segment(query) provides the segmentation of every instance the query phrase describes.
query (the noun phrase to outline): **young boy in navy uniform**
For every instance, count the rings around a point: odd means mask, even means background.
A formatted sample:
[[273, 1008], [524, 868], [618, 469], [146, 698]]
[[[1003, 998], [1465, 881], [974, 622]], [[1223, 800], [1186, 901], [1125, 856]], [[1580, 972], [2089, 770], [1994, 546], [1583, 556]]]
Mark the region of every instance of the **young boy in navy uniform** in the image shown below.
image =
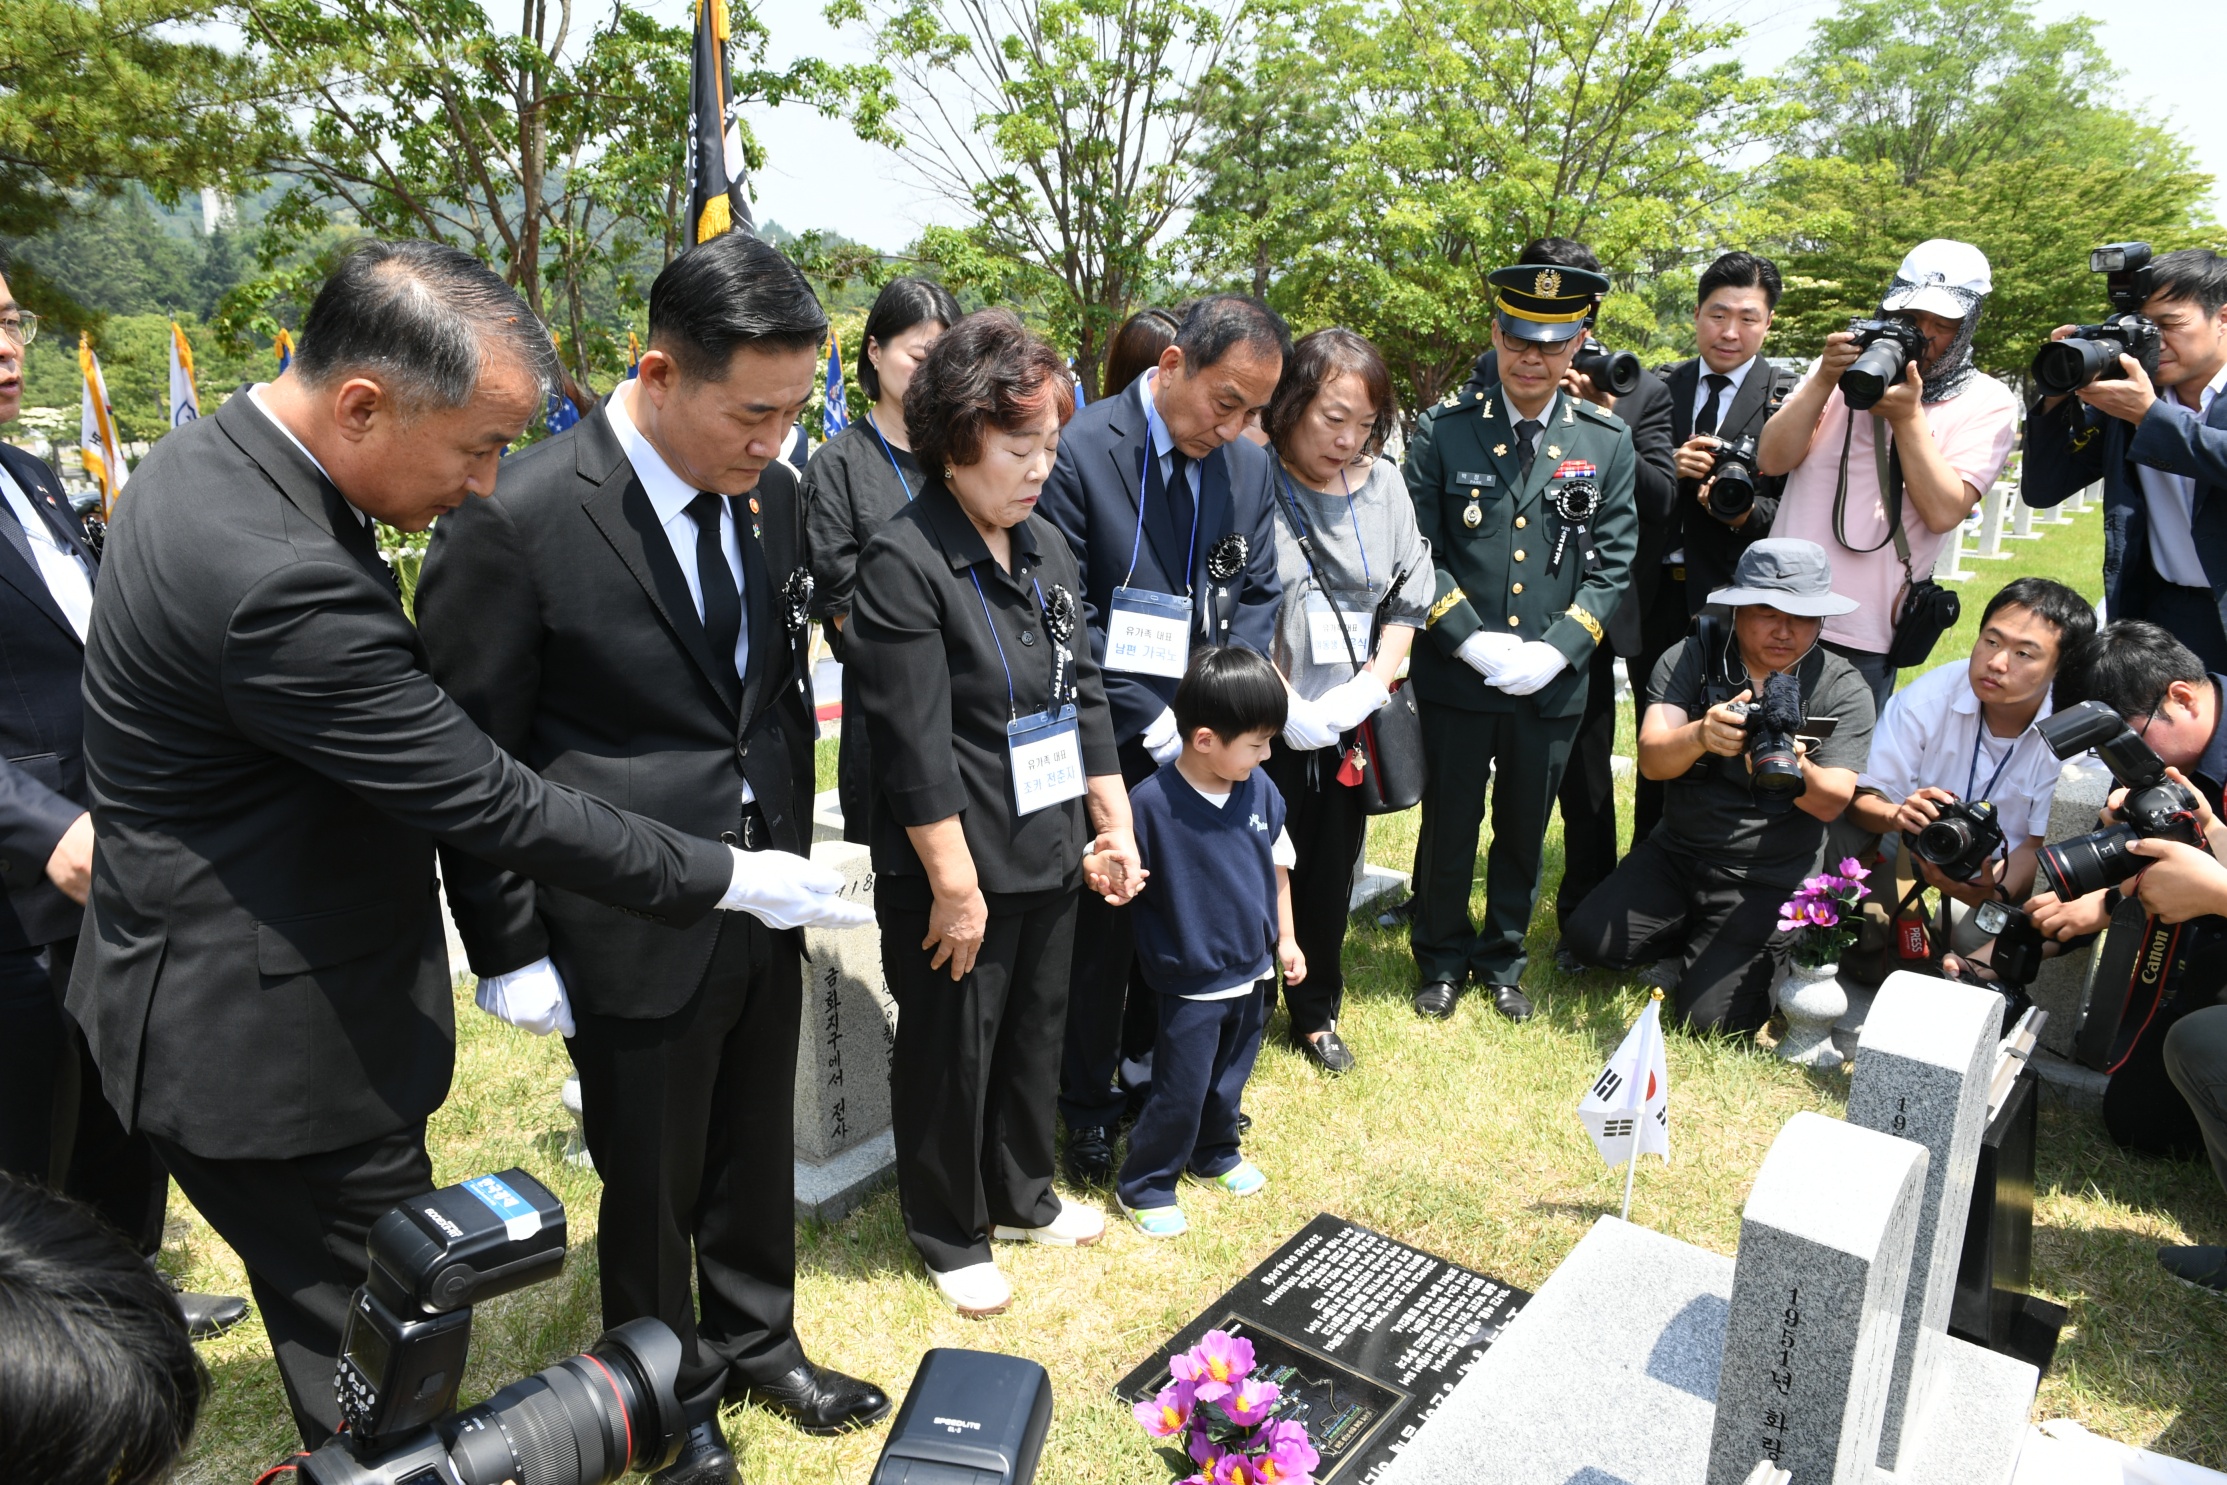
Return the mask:
[[1239, 1102], [1259, 1048], [1265, 1011], [1279, 961], [1287, 984], [1304, 980], [1306, 963], [1294, 937], [1288, 872], [1296, 853], [1284, 828], [1285, 802], [1260, 767], [1286, 720], [1286, 688], [1269, 662], [1249, 649], [1222, 647], [1201, 650], [1179, 684], [1172, 705], [1183, 750], [1130, 794], [1137, 841], [1154, 889], [1136, 900], [1135, 937], [1139, 968], [1159, 1000], [1151, 1092], [1133, 1130], [1116, 1189], [1122, 1208], [1149, 1237], [1177, 1237], [1188, 1225], [1175, 1197], [1179, 1177], [1244, 1197], [1262, 1189], [1267, 1177], [1239, 1151]]

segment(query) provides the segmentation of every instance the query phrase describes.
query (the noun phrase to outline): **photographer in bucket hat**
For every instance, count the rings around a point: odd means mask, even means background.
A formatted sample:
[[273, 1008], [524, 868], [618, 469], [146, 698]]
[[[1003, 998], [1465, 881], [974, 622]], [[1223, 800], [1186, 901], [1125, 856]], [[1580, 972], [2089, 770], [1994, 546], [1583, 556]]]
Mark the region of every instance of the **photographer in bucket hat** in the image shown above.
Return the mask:
[[1892, 692], [1896, 668], [1924, 664], [1943, 609], [1928, 584], [1940, 545], [1967, 517], [2004, 470], [2017, 434], [2020, 407], [2011, 389], [1973, 365], [1973, 339], [1993, 283], [1987, 257], [1971, 244], [1933, 238], [1906, 255], [1874, 314], [1826, 338], [1821, 355], [1758, 440], [1758, 472], [1787, 477], [1772, 533], [1816, 542], [1831, 554], [1838, 590], [1857, 602], [1847, 614], [1826, 619], [1822, 642], [1862, 672], [1879, 707]]
[[1828, 553], [1812, 541], [1775, 537], [1753, 543], [1739, 558], [1731, 586], [1713, 591], [1693, 635], [1665, 653], [1656, 669], [1638, 747], [1641, 774], [1666, 783], [1663, 819], [1573, 915], [1564, 935], [1579, 960], [1599, 968], [1626, 969], [1671, 957], [1679, 962], [1674, 1008], [1693, 1030], [1752, 1034], [1769, 1016], [1771, 986], [1786, 966], [1791, 936], [1778, 930], [1779, 906], [1820, 863], [1828, 824], [1846, 810], [1867, 757], [1875, 717], [1871, 691], [1854, 667], [1819, 641], [1823, 625], [1856, 609], [1856, 601], [1837, 592]]

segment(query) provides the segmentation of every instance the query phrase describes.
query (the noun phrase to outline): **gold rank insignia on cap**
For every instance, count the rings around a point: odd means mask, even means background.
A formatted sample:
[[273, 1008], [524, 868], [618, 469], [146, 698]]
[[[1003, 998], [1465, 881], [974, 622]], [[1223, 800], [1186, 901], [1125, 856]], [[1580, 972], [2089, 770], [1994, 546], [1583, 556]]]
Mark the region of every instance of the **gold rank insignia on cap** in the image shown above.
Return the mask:
[[1544, 269], [1537, 274], [1534, 281], [1533, 292], [1537, 297], [1548, 299], [1560, 298], [1561, 274], [1555, 269]]
[[1496, 270], [1487, 276], [1495, 291], [1495, 310], [1505, 333], [1516, 338], [1554, 344], [1582, 335], [1587, 322], [1610, 287], [1609, 279], [1599, 273], [1562, 265], [1527, 264]]

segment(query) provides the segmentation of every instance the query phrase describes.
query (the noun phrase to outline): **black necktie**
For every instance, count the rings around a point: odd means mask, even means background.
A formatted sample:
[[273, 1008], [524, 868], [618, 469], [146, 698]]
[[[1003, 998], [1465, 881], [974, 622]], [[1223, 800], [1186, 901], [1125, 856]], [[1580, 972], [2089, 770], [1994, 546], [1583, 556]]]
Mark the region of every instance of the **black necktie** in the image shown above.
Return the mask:
[[1538, 420], [1525, 418], [1516, 424], [1519, 461], [1523, 472], [1526, 477], [1534, 459], [1537, 438], [1544, 425]]
[[1190, 460], [1179, 448], [1171, 451], [1167, 497], [1172, 518], [1178, 529], [1188, 532], [1193, 519], [1194, 503], [1187, 474]]
[[739, 691], [740, 675], [734, 668], [736, 648], [740, 637], [742, 617], [739, 588], [724, 551], [721, 535], [721, 519], [725, 504], [724, 496], [707, 492], [694, 497], [687, 509], [697, 528], [696, 559], [699, 590], [702, 596], [702, 617], [706, 637], [721, 675], [733, 675]]
[[1694, 434], [1699, 435], [1714, 435], [1719, 427], [1721, 395], [1731, 383], [1731, 377], [1722, 374], [1710, 373], [1703, 378], [1708, 388], [1707, 396], [1694, 422]]

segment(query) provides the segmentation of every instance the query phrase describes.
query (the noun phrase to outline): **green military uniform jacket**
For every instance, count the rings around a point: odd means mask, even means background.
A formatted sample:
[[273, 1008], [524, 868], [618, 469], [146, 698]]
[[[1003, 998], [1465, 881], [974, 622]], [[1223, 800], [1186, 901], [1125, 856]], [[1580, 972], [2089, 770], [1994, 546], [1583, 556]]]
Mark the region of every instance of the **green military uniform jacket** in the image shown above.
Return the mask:
[[[1631, 583], [1638, 524], [1633, 492], [1636, 458], [1629, 429], [1615, 414], [1563, 391], [1542, 430], [1528, 479], [1521, 473], [1513, 412], [1498, 384], [1456, 392], [1422, 415], [1403, 468], [1422, 532], [1431, 544], [1437, 587], [1426, 625], [1432, 642], [1416, 646], [1411, 675], [1419, 700], [1471, 711], [1533, 710], [1540, 717], [1570, 717], [1584, 709], [1589, 659]], [[1468, 636], [1487, 626], [1527, 640], [1545, 640], [1569, 658], [1569, 668], [1536, 694], [1517, 698], [1492, 687], [1455, 653]], [[1597, 485], [1601, 501], [1589, 528], [1600, 561], [1586, 573], [1576, 537], [1567, 544], [1559, 574], [1548, 571], [1561, 521], [1552, 498], [1562, 486], [1582, 477]], [[1474, 501], [1481, 517], [1473, 527], [1463, 518]]]

